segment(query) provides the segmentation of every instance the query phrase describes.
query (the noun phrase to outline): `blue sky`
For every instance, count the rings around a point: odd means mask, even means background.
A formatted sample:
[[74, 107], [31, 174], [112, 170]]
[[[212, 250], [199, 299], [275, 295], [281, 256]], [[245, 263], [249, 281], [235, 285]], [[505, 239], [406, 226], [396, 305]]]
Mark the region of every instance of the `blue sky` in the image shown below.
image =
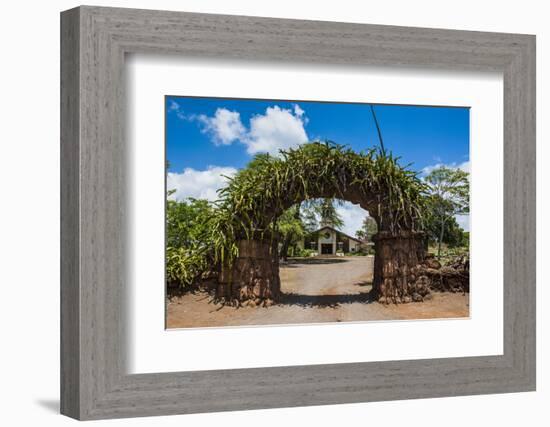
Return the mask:
[[[216, 190], [225, 184], [226, 178], [245, 166], [257, 153], [266, 152], [276, 155], [279, 150], [297, 146], [308, 141], [328, 139], [358, 151], [380, 144], [369, 104], [333, 103], [302, 101], [260, 100], [182, 97], [166, 96], [166, 155], [169, 162], [168, 189], [176, 189], [175, 198], [200, 197], [212, 200], [216, 198]], [[469, 109], [462, 107], [444, 107], [381, 105], [373, 104], [386, 148], [401, 158], [402, 165], [412, 163], [411, 168], [421, 172], [442, 164], [469, 170]], [[344, 230], [353, 235], [362, 220], [355, 219], [365, 212], [350, 204], [346, 204], [339, 209], [346, 223]], [[457, 218], [464, 229], [468, 229], [468, 217]]]

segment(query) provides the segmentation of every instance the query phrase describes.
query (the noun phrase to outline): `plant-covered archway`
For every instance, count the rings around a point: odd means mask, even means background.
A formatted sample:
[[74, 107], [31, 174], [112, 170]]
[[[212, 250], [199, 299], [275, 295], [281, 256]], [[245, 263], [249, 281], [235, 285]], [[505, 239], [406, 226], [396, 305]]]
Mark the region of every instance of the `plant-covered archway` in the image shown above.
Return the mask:
[[221, 192], [221, 198], [213, 224], [218, 239], [215, 243], [216, 255], [220, 265], [219, 283], [216, 291], [219, 298], [256, 301], [277, 300], [280, 294], [279, 268], [277, 250], [277, 219], [290, 207], [305, 200], [319, 198], [336, 198], [360, 205], [376, 220], [379, 232], [374, 236], [375, 250], [373, 297], [398, 302], [408, 302], [415, 291], [414, 269], [424, 259], [425, 253], [421, 229], [421, 219], [424, 185], [414, 172], [400, 165], [395, 157], [375, 148], [360, 153], [336, 144], [313, 142], [281, 153], [279, 157], [264, 155], [257, 156], [247, 167], [239, 172]]

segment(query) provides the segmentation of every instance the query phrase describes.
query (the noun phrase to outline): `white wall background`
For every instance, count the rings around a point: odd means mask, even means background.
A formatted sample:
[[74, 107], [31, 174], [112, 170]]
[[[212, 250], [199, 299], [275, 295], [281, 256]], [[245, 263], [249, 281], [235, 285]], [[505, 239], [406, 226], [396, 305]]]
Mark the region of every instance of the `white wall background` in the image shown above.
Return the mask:
[[[78, 1], [46, 1], [4, 2], [2, 9], [2, 64], [0, 68], [0, 196], [0, 282], [3, 293], [0, 299], [1, 341], [0, 361], [3, 368], [0, 378], [1, 424], [9, 426], [27, 425], [62, 426], [74, 422], [58, 414], [59, 300], [59, 11], [76, 6]], [[548, 240], [548, 225], [542, 220], [550, 214], [548, 182], [550, 173], [545, 167], [550, 149], [543, 142], [549, 139], [549, 125], [542, 120], [550, 115], [548, 80], [550, 73], [550, 30], [545, 2], [530, 0], [520, 2], [465, 0], [458, 2], [445, 2], [434, 0], [361, 2], [350, 0], [334, 2], [283, 0], [268, 2], [253, 0], [212, 0], [98, 1], [97, 5], [295, 18], [537, 34], [538, 76], [538, 247], [538, 393], [528, 393], [345, 405], [109, 421], [110, 425], [130, 426], [163, 425], [213, 426], [218, 424], [250, 426], [309, 425], [392, 425], [461, 427], [486, 423], [501, 426], [546, 426], [550, 424], [550, 416], [545, 407], [550, 401], [550, 372], [547, 364], [550, 339], [547, 326], [550, 316], [548, 309], [549, 291], [544, 287], [550, 275], [541, 267], [549, 257]]]

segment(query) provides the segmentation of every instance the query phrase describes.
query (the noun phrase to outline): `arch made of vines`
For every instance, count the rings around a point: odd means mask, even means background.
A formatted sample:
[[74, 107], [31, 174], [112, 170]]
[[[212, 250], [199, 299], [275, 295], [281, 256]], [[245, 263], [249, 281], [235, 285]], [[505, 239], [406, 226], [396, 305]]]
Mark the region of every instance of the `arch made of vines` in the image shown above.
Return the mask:
[[376, 148], [360, 152], [329, 142], [311, 142], [294, 149], [280, 152], [279, 156], [264, 154], [256, 156], [248, 166], [237, 173], [220, 193], [221, 199], [217, 202], [218, 208], [212, 222], [215, 256], [220, 266], [217, 294], [219, 298], [257, 303], [279, 299], [280, 293], [279, 264], [277, 249], [277, 221], [284, 211], [304, 200], [322, 198], [337, 198], [359, 205], [374, 218], [378, 226], [378, 233], [374, 236], [375, 246], [373, 297], [399, 302], [410, 302], [416, 294], [415, 269], [425, 254], [421, 231], [425, 186], [414, 171], [400, 165], [397, 158]]
[[422, 208], [425, 186], [415, 172], [399, 164], [397, 158], [376, 148], [360, 152], [356, 152], [346, 147], [329, 142], [311, 142], [294, 149], [283, 151], [277, 157], [266, 154], [256, 156], [252, 162], [238, 173], [220, 193], [221, 199], [218, 203], [217, 216], [214, 222], [219, 239], [216, 243], [217, 258], [228, 261], [237, 254], [236, 241], [269, 236], [281, 214], [292, 206], [305, 200], [320, 198], [337, 198], [356, 204], [367, 211], [376, 220], [379, 232], [393, 234], [420, 231], [422, 227]]

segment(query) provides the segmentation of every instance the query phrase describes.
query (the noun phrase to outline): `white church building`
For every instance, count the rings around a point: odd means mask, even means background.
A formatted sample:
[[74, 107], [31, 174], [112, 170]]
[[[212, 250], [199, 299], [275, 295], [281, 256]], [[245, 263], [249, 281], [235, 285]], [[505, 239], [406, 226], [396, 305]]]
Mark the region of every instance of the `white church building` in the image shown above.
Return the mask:
[[362, 243], [359, 239], [350, 236], [330, 226], [324, 226], [319, 229], [307, 235], [301, 243], [301, 246], [305, 249], [310, 249], [316, 251], [318, 255], [335, 255], [338, 253], [349, 253], [358, 252]]

